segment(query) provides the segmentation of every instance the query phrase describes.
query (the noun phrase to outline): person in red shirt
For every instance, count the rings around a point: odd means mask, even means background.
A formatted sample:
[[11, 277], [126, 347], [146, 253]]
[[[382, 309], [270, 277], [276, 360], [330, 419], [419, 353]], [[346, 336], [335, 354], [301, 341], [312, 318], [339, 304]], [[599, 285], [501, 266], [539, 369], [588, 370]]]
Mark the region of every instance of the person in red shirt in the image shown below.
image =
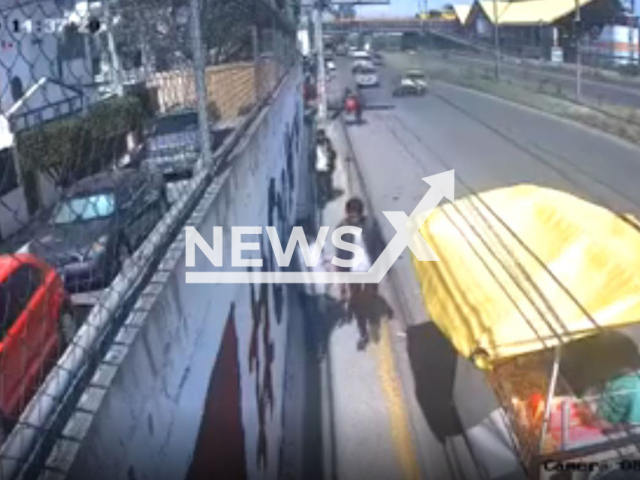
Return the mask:
[[354, 114], [358, 123], [360, 123], [362, 118], [362, 108], [360, 100], [357, 94], [352, 93], [348, 88], [345, 93], [345, 111], [350, 114]]

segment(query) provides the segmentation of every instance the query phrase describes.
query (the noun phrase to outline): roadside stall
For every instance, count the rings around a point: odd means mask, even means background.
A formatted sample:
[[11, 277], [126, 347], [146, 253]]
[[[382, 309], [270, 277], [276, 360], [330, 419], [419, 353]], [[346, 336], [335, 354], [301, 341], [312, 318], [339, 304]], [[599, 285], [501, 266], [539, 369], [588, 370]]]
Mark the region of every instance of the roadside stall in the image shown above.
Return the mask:
[[530, 185], [522, 185], [473, 194], [435, 210], [420, 231], [441, 262], [414, 262], [427, 312], [460, 355], [473, 361], [483, 372], [507, 416], [520, 457], [531, 478], [551, 478], [561, 472], [564, 478], [608, 478], [603, 474], [627, 469], [633, 478], [640, 478], [640, 446], [640, 388], [640, 233], [633, 221], [567, 193]]

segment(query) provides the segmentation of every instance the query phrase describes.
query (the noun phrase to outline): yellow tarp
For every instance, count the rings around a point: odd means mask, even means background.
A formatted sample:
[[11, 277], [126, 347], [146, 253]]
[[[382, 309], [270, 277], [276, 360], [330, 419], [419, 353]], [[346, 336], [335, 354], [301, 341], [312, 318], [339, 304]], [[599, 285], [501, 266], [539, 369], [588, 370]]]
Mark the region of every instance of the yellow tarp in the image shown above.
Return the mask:
[[[493, 0], [483, 0], [478, 3], [491, 23], [495, 23], [494, 12], [497, 12], [498, 23], [502, 25], [527, 24], [550, 24], [571, 13], [574, 12], [576, 4], [575, 0], [526, 0], [514, 2], [501, 1], [497, 1], [495, 11]], [[585, 6], [594, 0], [580, 0], [580, 5]]]
[[[414, 262], [427, 312], [460, 353], [469, 358], [480, 349], [486, 352], [487, 362], [478, 365], [484, 368], [499, 359], [534, 351], [556, 345], [558, 336], [567, 341], [598, 332], [589, 315], [602, 327], [619, 326], [640, 321], [640, 232], [610, 211], [565, 193], [529, 185], [524, 185], [485, 192], [435, 209], [420, 231], [441, 261], [437, 262]], [[520, 238], [541, 261], [543, 266], [516, 239]], [[492, 213], [506, 223], [507, 229]]]
[[467, 19], [471, 11], [472, 7], [471, 5], [457, 4], [453, 6], [456, 17], [461, 25], [466, 25]]

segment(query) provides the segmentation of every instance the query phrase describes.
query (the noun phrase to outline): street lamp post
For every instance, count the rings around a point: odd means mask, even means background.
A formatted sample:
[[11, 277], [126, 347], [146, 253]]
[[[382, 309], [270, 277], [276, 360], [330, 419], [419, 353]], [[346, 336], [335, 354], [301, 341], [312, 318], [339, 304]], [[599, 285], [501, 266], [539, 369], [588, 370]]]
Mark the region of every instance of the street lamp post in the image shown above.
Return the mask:
[[493, 0], [494, 34], [495, 60], [495, 77], [498, 82], [500, 79], [500, 69], [501, 55], [500, 50], [499, 27], [498, 8], [497, 4], [497, 0]]
[[575, 0], [575, 9], [574, 36], [576, 52], [576, 98], [579, 103], [581, 99], [582, 81], [582, 58], [580, 42], [581, 18], [581, 11], [580, 0]]
[[323, 31], [322, 23], [323, 9], [323, 0], [317, 0], [315, 8], [315, 38], [317, 58], [317, 77], [318, 121], [322, 126], [326, 121], [327, 115], [326, 81], [326, 75], [324, 58]]

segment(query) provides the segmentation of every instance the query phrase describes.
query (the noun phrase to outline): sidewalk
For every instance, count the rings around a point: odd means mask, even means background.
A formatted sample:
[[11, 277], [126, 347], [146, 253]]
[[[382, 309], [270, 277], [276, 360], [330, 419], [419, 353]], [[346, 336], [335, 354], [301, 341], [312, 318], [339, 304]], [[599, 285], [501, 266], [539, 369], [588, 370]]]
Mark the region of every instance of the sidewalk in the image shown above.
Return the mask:
[[[321, 303], [321, 317], [328, 327], [326, 353], [321, 365], [321, 386], [323, 410], [324, 478], [345, 480], [366, 478], [372, 480], [425, 478], [419, 467], [409, 417], [405, 408], [407, 402], [398, 377], [395, 355], [392, 346], [394, 333], [391, 324], [394, 319], [382, 318], [378, 343], [371, 342], [364, 351], [357, 351], [358, 331], [354, 320], [341, 325], [337, 316], [341, 316], [337, 288], [332, 287]], [[352, 196], [364, 197], [349, 159], [351, 155], [342, 125], [338, 119], [329, 126], [328, 131], [339, 156], [334, 177], [335, 199], [327, 203], [321, 213], [321, 225], [334, 226], [341, 222], [345, 201]], [[388, 297], [388, 289], [382, 284], [380, 291], [380, 301]]]

